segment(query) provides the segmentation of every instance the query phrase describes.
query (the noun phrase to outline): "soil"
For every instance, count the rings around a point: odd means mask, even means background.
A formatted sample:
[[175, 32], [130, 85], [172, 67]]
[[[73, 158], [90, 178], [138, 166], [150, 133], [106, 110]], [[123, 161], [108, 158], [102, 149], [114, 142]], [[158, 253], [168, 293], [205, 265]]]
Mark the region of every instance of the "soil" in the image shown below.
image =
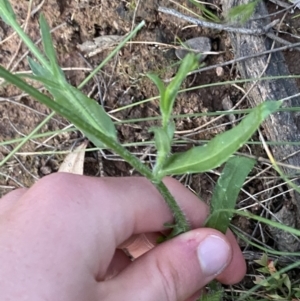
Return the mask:
[[[181, 41], [200, 36], [210, 37], [215, 55], [208, 55], [204, 62], [208, 66], [234, 59], [226, 32], [197, 27], [177, 18], [158, 13], [158, 5], [174, 8], [183, 13], [187, 13], [169, 0], [143, 1], [136, 7], [139, 1], [91, 0], [65, 1], [46, 0], [40, 9], [28, 19], [28, 1], [11, 0], [18, 21], [26, 26], [26, 31], [33, 41], [39, 42], [40, 34], [38, 24], [39, 14], [43, 13], [53, 32], [52, 36], [60, 64], [64, 69], [68, 80], [73, 86], [78, 86], [95, 66], [101, 63], [111, 51], [112, 47], [107, 47], [93, 56], [83, 53], [79, 46], [88, 41], [92, 42], [94, 38], [112, 35], [123, 36], [131, 30], [132, 26], [143, 20], [147, 23], [134, 39], [134, 43], [128, 44], [82, 90], [104, 106], [105, 110], [116, 120], [123, 121], [148, 117], [159, 117], [158, 101], [154, 99], [143, 103], [138, 102], [157, 96], [157, 90], [153, 83], [145, 75], [150, 72], [155, 73], [165, 80], [172, 78], [178, 69], [178, 60], [175, 54], [175, 49]], [[79, 131], [69, 131], [44, 137], [32, 139], [25, 143], [7, 163], [0, 167], [0, 197], [17, 187], [29, 187], [41, 177], [57, 171], [65, 156], [61, 151], [68, 151], [85, 139]], [[188, 114], [219, 111], [226, 109], [222, 103], [229, 99], [234, 106], [243, 95], [242, 86], [226, 84], [230, 80], [238, 79], [239, 75], [234, 65], [208, 71], [188, 77], [183, 84], [183, 89], [220, 82], [224, 84], [207, 88], [198, 88], [179, 94], [174, 109], [174, 114]], [[4, 159], [17, 144], [12, 140], [26, 136], [50, 114], [50, 110], [19, 91], [14, 87], [1, 83], [0, 88], [0, 142], [9, 141], [0, 147], [0, 160]], [[205, 117], [188, 117], [184, 119], [176, 119], [176, 138], [188, 141], [184, 146], [175, 146], [174, 151], [191, 147], [193, 143], [208, 140], [232, 126], [227, 116], [214, 121], [214, 117]], [[0, 20], [0, 64], [14, 72], [22, 72], [30, 70], [26, 58], [26, 48], [8, 26]], [[109, 151], [102, 153], [91, 151], [86, 154], [85, 174], [95, 176], [129, 176], [135, 173], [128, 164], [111, 155]], [[153, 139], [153, 134], [147, 130], [158, 122], [154, 119], [140, 122], [118, 124], [118, 137], [122, 143], [144, 142]], [[191, 176], [187, 175], [180, 180], [208, 204], [217, 176], [217, 172]], [[65, 128], [69, 125], [67, 121], [56, 115], [41, 128], [40, 133], [54, 132]], [[299, 18], [293, 19], [291, 14], [287, 14], [281, 25], [281, 30], [299, 36], [300, 24]], [[300, 74], [299, 52], [287, 51], [285, 55], [291, 74]], [[247, 188], [252, 194], [267, 188], [270, 184], [267, 179], [259, 178], [250, 183]], [[142, 156], [144, 160], [151, 161], [154, 150], [146, 146], [131, 146], [130, 150]], [[251, 235], [254, 225], [242, 217], [236, 219], [236, 225]], [[221, 17], [221, 0], [212, 0], [207, 7]], [[263, 152], [260, 146], [246, 146], [253, 155], [261, 156]], [[200, 15], [201, 11], [188, 1], [176, 0]], [[258, 201], [271, 197], [270, 192], [259, 194]], [[292, 42], [296, 39], [283, 32], [280, 36]], [[278, 10], [273, 3], [268, 2], [268, 9], [272, 12]], [[259, 213], [261, 209], [256, 206], [249, 208], [254, 213]], [[39, 5], [40, 1], [33, 1], [32, 12]], [[280, 192], [278, 188], [271, 191], [274, 195]], [[241, 193], [241, 200], [247, 198], [246, 194]], [[273, 177], [275, 173], [269, 172], [266, 176]], [[257, 164], [257, 172], [264, 166]], [[245, 202], [249, 205], [254, 203], [251, 199]], [[246, 103], [238, 109], [247, 108]], [[271, 185], [281, 182], [276, 179]]]

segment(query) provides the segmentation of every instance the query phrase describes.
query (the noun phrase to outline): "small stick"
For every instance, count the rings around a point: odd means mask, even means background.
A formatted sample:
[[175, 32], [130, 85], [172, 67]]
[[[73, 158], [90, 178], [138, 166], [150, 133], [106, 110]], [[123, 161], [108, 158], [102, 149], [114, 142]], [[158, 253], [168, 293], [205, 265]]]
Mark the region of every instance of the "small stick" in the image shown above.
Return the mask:
[[[275, 20], [265, 26], [261, 28], [255, 29], [233, 27], [229, 25], [210, 22], [197, 19], [183, 14], [173, 9], [162, 7], [158, 7], [158, 11], [174, 16], [189, 22], [196, 25], [219, 30], [223, 30], [236, 33], [254, 35], [263, 35], [263, 34], [279, 43], [287, 46], [294, 47], [293, 44], [279, 37], [268, 31], [279, 22], [279, 20]], [[294, 48], [299, 51], [299, 46]]]
[[157, 11], [167, 14], [172, 15], [196, 25], [219, 30], [224, 30], [229, 32], [233, 32], [243, 34], [256, 35], [260, 35], [265, 34], [265, 33], [269, 27], [269, 25], [266, 26], [266, 28], [250, 29], [246, 28], [234, 27], [229, 25], [210, 22], [201, 20], [182, 14], [176, 10], [160, 6]]

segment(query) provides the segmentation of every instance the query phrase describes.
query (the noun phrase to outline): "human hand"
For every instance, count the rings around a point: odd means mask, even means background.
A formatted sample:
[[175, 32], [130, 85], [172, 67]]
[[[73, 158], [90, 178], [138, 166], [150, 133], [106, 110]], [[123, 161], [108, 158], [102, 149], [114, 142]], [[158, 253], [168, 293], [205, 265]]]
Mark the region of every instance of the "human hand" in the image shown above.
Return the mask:
[[135, 234], [160, 232], [165, 230], [163, 224], [167, 222], [173, 223], [172, 214], [153, 185], [145, 179], [136, 177], [124, 178], [93, 178], [70, 174], [58, 173], [46, 177], [37, 182], [32, 188], [16, 190], [8, 194], [0, 200], [0, 300], [61, 301], [117, 301], [121, 300], [170, 301], [195, 300], [202, 288], [215, 277], [223, 283], [230, 284], [240, 281], [245, 273], [245, 263], [235, 239], [230, 231], [225, 236], [215, 230], [201, 227], [209, 211], [207, 206], [175, 180], [170, 178], [165, 179], [165, 183], [184, 211], [193, 229], [195, 229], [157, 246], [133, 262], [117, 247]]

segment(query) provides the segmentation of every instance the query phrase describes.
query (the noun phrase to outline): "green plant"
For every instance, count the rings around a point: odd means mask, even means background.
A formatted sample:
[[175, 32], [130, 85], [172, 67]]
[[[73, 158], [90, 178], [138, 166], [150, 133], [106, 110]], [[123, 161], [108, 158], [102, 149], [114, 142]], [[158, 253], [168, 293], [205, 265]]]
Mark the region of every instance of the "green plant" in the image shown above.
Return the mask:
[[116, 54], [118, 50], [142, 28], [144, 22], [140, 23], [136, 28], [95, 70], [78, 88], [71, 86], [67, 81], [57, 61], [48, 26], [43, 16], [40, 16], [40, 24], [44, 53], [40, 51], [23, 31], [17, 22], [13, 11], [8, 0], [0, 0], [0, 14], [3, 20], [15, 30], [30, 50], [34, 57], [27, 58], [33, 74], [25, 76], [43, 84], [52, 96], [53, 99], [40, 92], [32, 86], [26, 83], [21, 76], [17, 76], [0, 67], [0, 75], [9, 83], [13, 84], [53, 110], [66, 118], [80, 130], [99, 148], [106, 147], [119, 155], [136, 169], [142, 175], [149, 179], [157, 188], [174, 214], [175, 222], [171, 237], [189, 230], [189, 224], [175, 200], [161, 180], [166, 176], [187, 173], [198, 173], [208, 171], [219, 166], [227, 161], [214, 193], [211, 215], [207, 222], [208, 225], [225, 232], [228, 226], [232, 213], [228, 211], [221, 213], [220, 209], [233, 209], [239, 191], [246, 177], [254, 165], [255, 161], [233, 155], [253, 134], [266, 117], [280, 108], [281, 102], [271, 101], [266, 102], [253, 109], [237, 126], [230, 130], [217, 136], [205, 145], [192, 148], [188, 151], [174, 154], [171, 151], [175, 125], [171, 115], [173, 107], [179, 88], [189, 72], [198, 66], [198, 57], [190, 54], [184, 58], [176, 75], [172, 82], [167, 86], [155, 75], [147, 75], [156, 85], [160, 94], [160, 110], [162, 118], [162, 123], [160, 127], [154, 127], [149, 130], [154, 133], [157, 152], [157, 159], [153, 170], [141, 163], [139, 159], [130, 153], [118, 140], [114, 124], [101, 106], [80, 91], [84, 84], [112, 57]]
[[254, 12], [257, 5], [260, 0], [259, 0], [250, 1], [250, 2], [246, 4], [241, 4], [237, 6], [232, 7], [229, 11], [227, 15], [227, 21], [229, 21], [235, 23], [243, 24], [247, 22], [250, 19]]
[[[254, 260], [257, 264], [262, 266], [256, 270], [262, 275], [255, 277], [254, 283], [262, 286], [267, 293], [266, 294], [269, 300], [296, 300], [292, 298], [299, 298], [300, 294], [299, 293], [300, 289], [299, 284], [294, 286], [292, 284], [289, 277], [287, 273], [277, 274], [276, 261], [270, 260], [265, 252], [259, 260]], [[267, 279], [266, 279], [267, 276], [272, 276]]]

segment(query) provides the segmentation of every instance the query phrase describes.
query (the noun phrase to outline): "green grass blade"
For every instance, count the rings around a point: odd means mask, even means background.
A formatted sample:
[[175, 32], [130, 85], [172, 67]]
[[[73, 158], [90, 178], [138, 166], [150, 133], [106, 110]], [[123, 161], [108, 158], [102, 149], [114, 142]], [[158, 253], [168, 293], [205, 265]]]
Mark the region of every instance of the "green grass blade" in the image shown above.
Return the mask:
[[0, 16], [7, 24], [13, 28], [13, 29], [20, 37], [29, 49], [42, 65], [46, 68], [50, 70], [51, 70], [50, 66], [48, 61], [40, 51], [39, 49], [28, 36], [17, 22], [15, 18], [15, 15], [10, 4], [8, 0], [0, 0]]
[[230, 156], [234, 154], [243, 144], [245, 144], [254, 133], [266, 117], [270, 114], [278, 110], [282, 103], [281, 101], [266, 101], [255, 108], [234, 128], [218, 135], [205, 145], [192, 148], [188, 151], [175, 154], [169, 157], [161, 171], [161, 176], [171, 175], [171, 174], [175, 175], [187, 173], [196, 173], [205, 172], [217, 167], [226, 162]]
[[[225, 209], [234, 209], [238, 195], [243, 185], [245, 179], [249, 173], [252, 169], [256, 161], [245, 157], [233, 156], [227, 161], [215, 187], [212, 198], [210, 206], [211, 210], [211, 214], [205, 224], [206, 227], [213, 228], [225, 233], [228, 227], [233, 213], [227, 212], [221, 212], [216, 210]], [[216, 214], [213, 213], [216, 211]]]
[[4, 165], [9, 159], [13, 157], [18, 150], [22, 148], [26, 143], [32, 139], [39, 130], [43, 128], [43, 126], [49, 122], [53, 117], [55, 113], [53, 112], [43, 120], [39, 125], [34, 128], [34, 130], [23, 138], [21, 138], [19, 139], [20, 143], [0, 162], [0, 167]]

